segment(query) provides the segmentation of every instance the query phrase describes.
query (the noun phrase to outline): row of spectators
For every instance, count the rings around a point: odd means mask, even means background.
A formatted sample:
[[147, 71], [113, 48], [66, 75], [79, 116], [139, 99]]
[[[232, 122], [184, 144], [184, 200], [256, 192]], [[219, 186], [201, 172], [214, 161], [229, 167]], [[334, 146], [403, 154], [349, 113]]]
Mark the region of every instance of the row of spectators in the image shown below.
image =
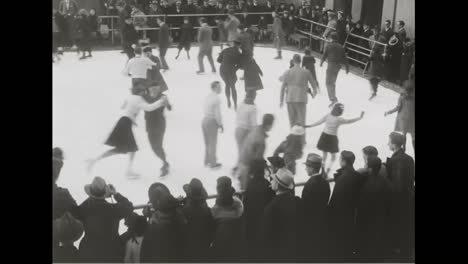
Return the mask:
[[[201, 181], [195, 178], [183, 186], [186, 196], [175, 198], [164, 184], [158, 182], [151, 185], [148, 190], [149, 202], [142, 215], [133, 213], [133, 204], [99, 176], [83, 188], [89, 197], [78, 206], [68, 190], [57, 186], [56, 182], [64, 163], [62, 150], [55, 148], [53, 156], [53, 190], [54, 262], [135, 263], [154, 262], [325, 262], [382, 262], [386, 260], [401, 262], [412, 261], [414, 251], [414, 160], [404, 152], [404, 135], [393, 131], [389, 137], [389, 147], [394, 154], [383, 163], [380, 159], [376, 147], [366, 146], [362, 153], [366, 166], [358, 171], [354, 167], [355, 155], [349, 151], [342, 151], [340, 157], [341, 167], [334, 176], [335, 185], [332, 192], [322, 168], [322, 156], [312, 153], [308, 155], [305, 164], [305, 169], [310, 178], [305, 185], [300, 197], [295, 194], [293, 173], [285, 168], [283, 159], [278, 156], [268, 157], [272, 172], [267, 173], [268, 165], [264, 159], [253, 161], [249, 173], [249, 183], [245, 192], [239, 198], [236, 194], [230, 178], [225, 176], [217, 179], [217, 197], [213, 208], [207, 205], [207, 193]], [[126, 233], [118, 234], [119, 222], [124, 219], [128, 229]], [[78, 249], [73, 245], [84, 233]], [[116, 203], [108, 203], [107, 198], [113, 198]]]

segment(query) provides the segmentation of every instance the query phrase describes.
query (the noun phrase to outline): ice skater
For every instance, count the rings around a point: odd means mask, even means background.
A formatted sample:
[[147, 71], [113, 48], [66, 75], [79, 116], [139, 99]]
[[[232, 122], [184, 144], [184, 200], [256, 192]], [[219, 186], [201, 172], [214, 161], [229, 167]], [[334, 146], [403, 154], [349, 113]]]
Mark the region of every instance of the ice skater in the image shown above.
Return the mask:
[[212, 29], [208, 26], [206, 18], [203, 17], [198, 20], [201, 26], [198, 32], [197, 38], [199, 45], [199, 50], [198, 59], [199, 69], [196, 74], [204, 73], [205, 70], [203, 60], [205, 56], [207, 57], [211, 67], [213, 73], [216, 73], [216, 69], [214, 65], [212, 54], [213, 43], [212, 38]]
[[123, 49], [127, 56], [129, 60], [134, 57], [135, 57], [134, 51], [134, 47], [138, 42], [138, 34], [135, 29], [132, 18], [130, 16], [125, 18], [125, 24], [123, 25], [122, 32], [122, 37]]
[[148, 69], [147, 78], [147, 83], [148, 87], [155, 86], [161, 86], [161, 92], [168, 90], [168, 86], [164, 79], [162, 74], [160, 72], [161, 66], [161, 62], [158, 57], [152, 54], [152, 48], [148, 46], [143, 48], [143, 50], [144, 56], [148, 57], [152, 62], [156, 64], [154, 67], [153, 65], [149, 71]]
[[300, 159], [303, 155], [303, 149], [305, 145], [304, 139], [305, 131], [304, 127], [300, 126], [293, 126], [290, 133], [284, 141], [278, 146], [274, 152], [274, 156], [279, 156], [279, 154], [283, 153], [283, 159], [285, 163], [286, 168], [290, 171], [295, 175], [296, 173], [296, 160]]
[[167, 63], [165, 59], [165, 57], [168, 47], [169, 49], [170, 42], [169, 37], [170, 39], [170, 33], [169, 28], [162, 18], [158, 17], [157, 18], [157, 22], [159, 26], [159, 35], [158, 42], [159, 48], [160, 58], [162, 65], [163, 72], [169, 70], [168, 64]]
[[156, 156], [162, 160], [163, 164], [160, 170], [160, 176], [162, 177], [166, 176], [169, 172], [169, 164], [166, 159], [166, 154], [163, 147], [163, 140], [166, 128], [166, 120], [164, 115], [164, 111], [166, 108], [170, 111], [172, 108], [171, 104], [168, 102], [167, 98], [163, 93], [164, 89], [162, 85], [157, 84], [148, 88], [148, 91], [145, 98], [148, 103], [152, 103], [164, 97], [166, 98], [166, 103], [165, 107], [161, 107], [156, 109], [152, 111], [145, 111], [146, 129], [151, 147]]
[[[78, 46], [78, 50], [82, 52], [82, 56], [78, 59], [82, 60], [88, 57], [92, 57], [91, 50], [91, 29], [88, 20], [88, 13], [85, 9], [81, 9], [79, 12], [78, 17], [75, 22], [77, 25], [77, 31], [79, 35], [79, 37], [77, 40]], [[87, 51], [88, 55], [84, 55]]]
[[403, 93], [399, 97], [397, 106], [389, 111], [385, 112], [384, 116], [385, 116], [398, 112], [395, 124], [395, 130], [403, 133], [405, 137], [405, 141], [404, 148], [406, 147], [406, 136], [408, 133], [411, 134], [412, 139], [413, 149], [415, 148], [415, 119], [414, 80], [412, 79], [404, 82], [404, 89]]
[[123, 74], [131, 77], [131, 81], [132, 87], [142, 84], [147, 87], [148, 79], [147, 81], [148, 74], [148, 70], [150, 70], [153, 66], [157, 66], [157, 64], [147, 57], [142, 55], [142, 47], [135, 47], [134, 51], [135, 57], [131, 58], [127, 63], [123, 71]]
[[[372, 93], [369, 99], [372, 100], [377, 94], [378, 85], [384, 76], [384, 46], [378, 43], [374, 43], [374, 47], [373, 47], [369, 57], [370, 65], [370, 77], [369, 81], [371, 88]], [[377, 42], [386, 43], [385, 36], [380, 35]]]
[[221, 101], [218, 95], [221, 93], [222, 89], [221, 85], [219, 81], [215, 81], [211, 83], [211, 92], [205, 100], [204, 109], [204, 117], [202, 123], [202, 129], [204, 138], [205, 148], [205, 154], [204, 165], [212, 169], [221, 167], [221, 164], [217, 162], [216, 152], [217, 148], [218, 129], [222, 134], [224, 130], [222, 121], [221, 108]]
[[275, 59], [282, 59], [282, 52], [281, 48], [285, 43], [285, 39], [284, 41], [285, 34], [282, 25], [282, 21], [280, 17], [278, 16], [276, 12], [272, 12], [272, 16], [274, 19], [272, 29], [273, 33], [274, 45], [277, 50], [277, 57], [273, 58]]
[[225, 91], [227, 100], [228, 108], [231, 108], [231, 93], [234, 104], [234, 110], [238, 109], [237, 108], [237, 92], [235, 86], [237, 79], [236, 71], [240, 68], [241, 58], [240, 48], [241, 42], [237, 39], [233, 41], [233, 46], [225, 49], [222, 51], [216, 61], [221, 64], [220, 67], [220, 74], [222, 78], [225, 83]]
[[329, 106], [331, 106], [337, 102], [338, 100], [336, 96], [336, 80], [339, 72], [341, 68], [341, 64], [344, 64], [346, 69], [346, 74], [350, 73], [349, 72], [349, 67], [346, 56], [344, 48], [338, 42], [338, 33], [334, 32], [330, 34], [332, 42], [327, 44], [321, 61], [320, 65], [321, 67], [326, 59], [328, 64], [326, 74], [326, 85], [330, 102], [331, 102]]
[[[246, 94], [245, 100], [239, 106], [236, 113], [236, 122], [235, 137], [238, 148], [238, 159], [241, 155], [241, 150], [245, 140], [248, 135], [257, 125], [257, 118], [258, 112], [257, 107], [254, 102], [255, 102], [256, 94], [254, 93]], [[237, 169], [237, 165], [233, 170], [233, 175]]]
[[304, 127], [309, 128], [314, 127], [325, 123], [325, 126], [317, 144], [317, 148], [323, 152], [323, 167], [326, 168], [326, 165], [328, 153], [331, 153], [331, 159], [330, 166], [326, 169], [326, 173], [328, 174], [336, 159], [339, 151], [338, 128], [342, 125], [345, 124], [350, 124], [356, 122], [360, 120], [364, 117], [364, 111], [362, 111], [360, 116], [356, 118], [350, 119], [345, 119], [341, 117], [344, 111], [344, 105], [340, 103], [333, 104], [333, 107], [331, 113], [326, 115], [322, 118], [314, 123], [313, 123]]
[[263, 76], [263, 73], [261, 69], [258, 65], [253, 57], [253, 54], [249, 50], [242, 54], [241, 66], [244, 71], [244, 81], [245, 87], [246, 97], [254, 95], [255, 96], [258, 90], [262, 90], [264, 88], [262, 83], [261, 76]]
[[193, 34], [193, 28], [189, 21], [189, 17], [184, 17], [184, 22], [182, 25], [180, 30], [181, 34], [179, 38], [178, 51], [176, 58], [175, 56], [176, 61], [179, 57], [180, 53], [182, 49], [186, 49], [185, 50], [187, 54], [187, 58], [190, 59], [190, 56], [189, 51], [190, 51]]
[[158, 100], [152, 103], [147, 103], [143, 97], [146, 92], [145, 86], [141, 84], [132, 88], [132, 93], [124, 103], [122, 107], [124, 111], [122, 116], [119, 120], [105, 143], [113, 148], [104, 152], [97, 157], [96, 158], [87, 160], [88, 165], [87, 169], [89, 173], [97, 162], [105, 158], [119, 154], [128, 154], [129, 158], [129, 161], [126, 172], [127, 177], [134, 177], [139, 175], [134, 172], [132, 167], [135, 154], [138, 149], [132, 129], [132, 125], [136, 124], [136, 118], [141, 110], [148, 111], [153, 111], [167, 105], [167, 100], [165, 96], [163, 96]]

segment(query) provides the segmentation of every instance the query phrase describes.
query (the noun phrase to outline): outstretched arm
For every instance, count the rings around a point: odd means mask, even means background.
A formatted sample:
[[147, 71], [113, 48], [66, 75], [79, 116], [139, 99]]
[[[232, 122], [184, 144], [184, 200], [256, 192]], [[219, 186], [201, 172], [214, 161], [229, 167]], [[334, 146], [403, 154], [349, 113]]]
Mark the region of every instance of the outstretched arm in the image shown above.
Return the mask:
[[399, 98], [398, 103], [396, 107], [384, 113], [384, 117], [385, 116], [395, 113], [394, 112], [400, 111], [398, 110], [401, 109], [401, 102], [402, 104], [401, 100], [402, 102], [401, 98]]
[[282, 106], [284, 102], [284, 96], [286, 92], [287, 88], [287, 86], [286, 82], [283, 82], [281, 87], [280, 100], [280, 106]]
[[140, 104], [140, 108], [147, 112], [150, 112], [155, 110], [166, 105], [166, 98], [164, 95], [162, 98], [150, 104], [151, 103], [147, 103], [142, 97], [142, 101]]
[[322, 118], [314, 123], [310, 124], [311, 125], [306, 125], [305, 128], [309, 128], [317, 126], [325, 122], [326, 118], [328, 115], [328, 114], [326, 115]]
[[362, 119], [364, 115], [364, 111], [362, 111], [360, 116], [352, 119], [343, 119], [341, 123], [344, 124], [350, 124], [358, 121]]

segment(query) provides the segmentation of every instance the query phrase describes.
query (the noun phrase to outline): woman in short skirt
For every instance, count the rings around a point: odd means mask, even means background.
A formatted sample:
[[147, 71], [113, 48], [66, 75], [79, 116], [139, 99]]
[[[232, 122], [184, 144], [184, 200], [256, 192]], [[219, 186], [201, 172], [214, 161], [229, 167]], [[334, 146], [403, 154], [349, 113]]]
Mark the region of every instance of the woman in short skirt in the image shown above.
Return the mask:
[[[325, 126], [317, 145], [317, 148], [323, 152], [323, 167], [326, 168], [326, 173], [328, 174], [336, 159], [337, 155], [339, 151], [338, 139], [337, 135], [338, 129], [342, 124], [350, 124], [358, 121], [362, 119], [364, 115], [362, 111], [360, 117], [355, 118], [351, 119], [345, 119], [341, 117], [344, 111], [344, 105], [340, 103], [336, 103], [333, 107], [332, 111], [321, 119], [314, 123], [310, 125], [306, 126], [306, 128], [314, 127], [325, 123]], [[328, 153], [331, 153], [331, 160], [330, 165], [327, 169], [326, 164]]]
[[139, 85], [132, 88], [132, 94], [127, 99], [122, 107], [125, 111], [119, 120], [105, 143], [113, 148], [103, 153], [96, 158], [88, 160], [88, 172], [90, 172], [97, 161], [118, 154], [129, 154], [129, 162], [126, 174], [128, 176], [138, 176], [132, 169], [133, 160], [136, 152], [138, 149], [132, 129], [132, 126], [135, 122], [137, 116], [141, 110], [148, 111], [152, 111], [166, 105], [166, 98], [164, 97], [153, 103], [147, 103], [143, 97], [146, 91], [145, 87], [143, 85]]

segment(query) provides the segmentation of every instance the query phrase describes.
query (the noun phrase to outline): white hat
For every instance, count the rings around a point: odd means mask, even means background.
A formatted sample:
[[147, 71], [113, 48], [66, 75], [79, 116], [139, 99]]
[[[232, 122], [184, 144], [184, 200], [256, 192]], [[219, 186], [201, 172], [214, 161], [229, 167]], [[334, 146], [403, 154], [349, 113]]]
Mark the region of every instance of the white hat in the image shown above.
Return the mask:
[[295, 135], [303, 135], [305, 134], [305, 130], [304, 127], [297, 125], [296, 125], [292, 127], [291, 130], [290, 134]]
[[294, 188], [294, 180], [292, 172], [291, 173], [288, 169], [282, 168], [280, 168], [273, 176], [274, 179], [278, 184], [287, 189], [293, 190]]

